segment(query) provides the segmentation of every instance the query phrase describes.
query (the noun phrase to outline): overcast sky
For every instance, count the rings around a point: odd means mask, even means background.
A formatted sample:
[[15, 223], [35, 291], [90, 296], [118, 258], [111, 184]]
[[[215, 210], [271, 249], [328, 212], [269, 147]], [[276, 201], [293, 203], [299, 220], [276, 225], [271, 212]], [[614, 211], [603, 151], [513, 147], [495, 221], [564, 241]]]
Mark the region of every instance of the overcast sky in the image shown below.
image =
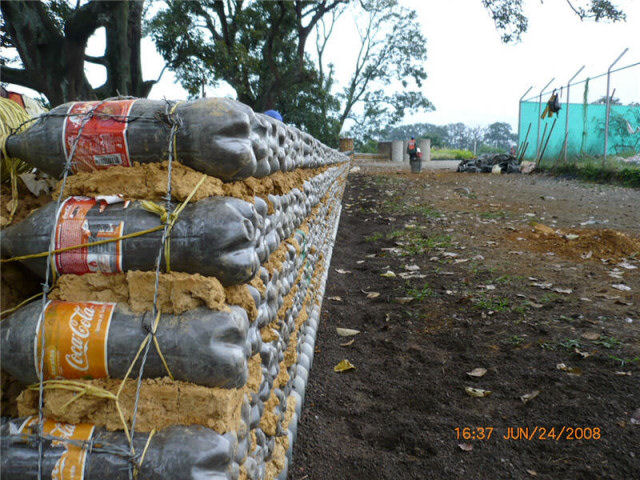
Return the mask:
[[[617, 66], [640, 62], [640, 0], [617, 0], [617, 4], [624, 9], [628, 17], [625, 23], [610, 24], [579, 20], [564, 0], [525, 0], [529, 29], [518, 44], [504, 45], [487, 11], [480, 0], [400, 0], [416, 10], [426, 39], [428, 56], [426, 67], [428, 78], [423, 87], [423, 92], [436, 108], [433, 112], [409, 114], [405, 122], [426, 122], [441, 124], [456, 122], [484, 126], [496, 121], [507, 121], [516, 127], [518, 100], [530, 85], [535, 87], [526, 97], [536, 94], [553, 77], [557, 77], [554, 86], [564, 84], [583, 65], [587, 65], [576, 81], [602, 73], [625, 47], [630, 49]], [[353, 17], [348, 14], [343, 16], [325, 56], [335, 64], [337, 80], [344, 83], [350, 76], [358, 46], [358, 40]], [[640, 101], [640, 65], [613, 75], [612, 88], [623, 102]], [[143, 70], [145, 79], [156, 79], [164, 64], [150, 39], [143, 39]], [[167, 71], [151, 92], [150, 98], [186, 98], [186, 93], [176, 81], [172, 72]], [[98, 87], [105, 79], [103, 67], [88, 64], [87, 73], [92, 84]], [[100, 55], [104, 49], [104, 31], [91, 38], [88, 54]], [[590, 84], [590, 101], [605, 95], [606, 82], [604, 78]], [[218, 88], [207, 88], [208, 96], [236, 96], [231, 88], [224, 85]], [[571, 99], [581, 102], [583, 89], [581, 85], [571, 90]]]

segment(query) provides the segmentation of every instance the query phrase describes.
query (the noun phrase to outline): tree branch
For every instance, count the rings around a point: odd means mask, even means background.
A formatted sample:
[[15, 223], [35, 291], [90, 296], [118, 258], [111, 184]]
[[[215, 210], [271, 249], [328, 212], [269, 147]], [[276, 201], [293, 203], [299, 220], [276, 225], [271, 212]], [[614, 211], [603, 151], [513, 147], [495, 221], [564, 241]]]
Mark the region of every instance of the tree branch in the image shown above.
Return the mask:
[[215, 1], [215, 9], [221, 24], [222, 33], [222, 37], [225, 43], [230, 47], [232, 43], [232, 39], [230, 35], [228, 21], [224, 9], [224, 3], [220, 0]]
[[64, 26], [65, 36], [71, 40], [81, 44], [86, 42], [88, 39], [99, 27], [106, 26], [111, 8], [110, 2], [92, 0], [76, 10], [75, 14], [66, 22]]
[[566, 0], [567, 3], [574, 12], [574, 13], [578, 15], [581, 21], [584, 19], [584, 12], [582, 12], [575, 8], [571, 1], [572, 0]]
[[217, 40], [221, 40], [222, 38], [211, 18], [209, 14], [199, 2], [195, 2], [191, 5], [193, 5], [200, 17], [205, 21], [206, 27], [214, 38]]
[[107, 64], [107, 60], [105, 56], [103, 56], [97, 57], [88, 55], [84, 54], [84, 60], [91, 63], [98, 64], [106, 66]]
[[5, 66], [6, 65], [0, 65], [0, 77], [3, 82], [19, 85], [33, 89], [39, 91], [41, 91], [39, 87], [32, 79], [27, 70], [23, 69], [17, 69]]

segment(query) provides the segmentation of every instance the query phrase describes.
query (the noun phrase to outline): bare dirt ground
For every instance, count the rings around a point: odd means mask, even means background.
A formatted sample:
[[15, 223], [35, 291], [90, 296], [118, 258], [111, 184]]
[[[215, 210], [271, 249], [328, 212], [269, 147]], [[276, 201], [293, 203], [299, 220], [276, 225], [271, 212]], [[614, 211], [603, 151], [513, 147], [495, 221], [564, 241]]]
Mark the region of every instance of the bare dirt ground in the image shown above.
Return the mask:
[[[428, 172], [415, 176], [402, 172], [364, 169], [350, 175], [324, 303], [315, 355], [289, 477], [293, 480], [356, 479], [633, 479], [640, 474], [640, 191], [533, 176]], [[346, 358], [357, 368], [343, 373], [334, 373], [334, 366]], [[354, 337], [339, 337], [336, 326], [360, 330]], [[507, 439], [510, 428], [529, 428], [516, 439]]]

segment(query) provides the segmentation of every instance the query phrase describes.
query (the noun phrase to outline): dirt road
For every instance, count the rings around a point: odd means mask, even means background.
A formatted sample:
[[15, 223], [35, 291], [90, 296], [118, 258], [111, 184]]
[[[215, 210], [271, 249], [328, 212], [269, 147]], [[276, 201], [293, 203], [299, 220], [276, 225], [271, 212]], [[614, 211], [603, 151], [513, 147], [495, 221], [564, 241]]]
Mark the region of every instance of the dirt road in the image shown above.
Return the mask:
[[[289, 478], [293, 480], [356, 479], [638, 479], [640, 463], [640, 191], [532, 176], [503, 176], [430, 172], [419, 175], [378, 171], [350, 174], [325, 300], [315, 356]], [[333, 367], [347, 358], [357, 369], [335, 374]], [[355, 337], [339, 337], [336, 326], [360, 330]]]

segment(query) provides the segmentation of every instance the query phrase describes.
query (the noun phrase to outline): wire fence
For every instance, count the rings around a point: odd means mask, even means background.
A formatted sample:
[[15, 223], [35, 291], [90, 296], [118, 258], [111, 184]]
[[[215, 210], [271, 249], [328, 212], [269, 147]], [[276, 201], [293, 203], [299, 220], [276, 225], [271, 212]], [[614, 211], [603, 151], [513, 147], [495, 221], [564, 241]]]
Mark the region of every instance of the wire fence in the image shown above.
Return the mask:
[[[574, 79], [586, 68], [582, 66], [566, 84], [553, 87], [554, 78], [534, 96], [527, 97], [532, 87], [527, 90], [519, 102], [518, 147], [519, 155], [526, 160], [542, 164], [554, 165], [571, 162], [600, 162], [602, 166], [640, 166], [640, 79], [640, 62], [636, 62], [614, 69], [615, 65], [627, 51], [626, 49], [609, 67], [606, 72], [574, 82]], [[638, 91], [631, 89], [631, 98], [623, 98], [625, 105], [616, 95], [616, 83], [637, 86]], [[549, 107], [555, 95], [560, 108], [557, 112], [550, 111]], [[629, 97], [629, 90], [624, 94]]]

